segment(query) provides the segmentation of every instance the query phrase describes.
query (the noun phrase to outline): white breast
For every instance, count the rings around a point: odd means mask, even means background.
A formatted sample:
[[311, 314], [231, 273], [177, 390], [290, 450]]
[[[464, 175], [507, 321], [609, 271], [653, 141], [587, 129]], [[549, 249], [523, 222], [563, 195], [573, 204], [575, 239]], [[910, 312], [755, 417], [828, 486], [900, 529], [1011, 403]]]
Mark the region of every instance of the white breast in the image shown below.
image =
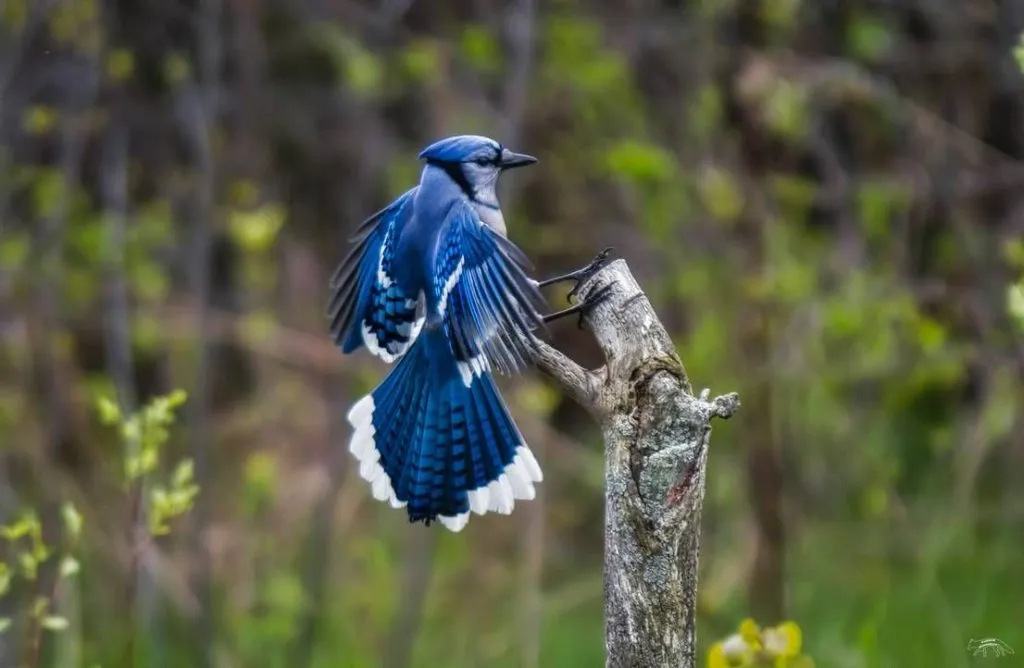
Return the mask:
[[507, 232], [505, 222], [502, 213], [500, 209], [496, 209], [481, 205], [473, 205], [483, 223], [503, 236], [507, 236]]

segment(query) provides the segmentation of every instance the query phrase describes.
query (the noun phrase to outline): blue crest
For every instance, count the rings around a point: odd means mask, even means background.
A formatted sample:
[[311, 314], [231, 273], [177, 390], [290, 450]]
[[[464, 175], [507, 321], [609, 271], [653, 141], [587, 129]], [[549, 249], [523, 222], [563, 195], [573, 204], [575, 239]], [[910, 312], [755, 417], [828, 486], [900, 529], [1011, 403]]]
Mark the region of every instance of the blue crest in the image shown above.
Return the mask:
[[419, 159], [438, 162], [468, 162], [480, 159], [495, 161], [499, 159], [503, 147], [496, 141], [486, 137], [475, 135], [459, 135], [440, 140], [423, 149], [419, 155]]

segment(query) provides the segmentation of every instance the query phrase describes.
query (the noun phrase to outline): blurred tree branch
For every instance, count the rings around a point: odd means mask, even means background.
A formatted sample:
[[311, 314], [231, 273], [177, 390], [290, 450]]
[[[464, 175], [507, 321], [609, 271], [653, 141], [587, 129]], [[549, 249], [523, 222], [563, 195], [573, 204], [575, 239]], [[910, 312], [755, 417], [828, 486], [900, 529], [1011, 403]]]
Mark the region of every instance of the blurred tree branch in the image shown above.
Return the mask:
[[[543, 612], [541, 583], [544, 567], [546, 490], [540, 488], [533, 503], [527, 505], [521, 516], [523, 531], [521, 562], [521, 579], [519, 613], [521, 668], [536, 668], [540, 663]], [[534, 48], [536, 28], [536, 0], [520, 0], [509, 4], [502, 15], [505, 37], [509, 46], [509, 56], [503, 100], [506, 112], [501, 124], [503, 141], [512, 146], [520, 145], [530, 82], [534, 67]], [[546, 440], [531, 440], [534, 454], [543, 460], [547, 447]], [[515, 196], [518, 183], [514, 180], [503, 185], [509, 201]]]
[[605, 637], [608, 666], [696, 666], [695, 618], [700, 526], [711, 418], [729, 418], [740, 404], [735, 392], [709, 401], [707, 389], [695, 398], [685, 371], [670, 338], [624, 261], [619, 260], [602, 269], [580, 287], [580, 300], [610, 284], [609, 296], [584, 316], [608, 362], [597, 371], [586, 370], [545, 343], [538, 348], [536, 362], [540, 369], [558, 381], [599, 422], [605, 439]]
[[[188, 419], [197, 483], [204, 489], [210, 482], [207, 441], [212, 379], [208, 327], [211, 292], [211, 264], [215, 210], [217, 168], [213, 137], [221, 100], [220, 85], [223, 47], [218, 27], [223, 9], [220, 0], [204, 0], [200, 4], [195, 23], [197, 50], [197, 78], [183, 88], [179, 99], [182, 129], [187, 137], [196, 179], [190, 215], [192, 236], [189, 273], [192, 291], [196, 295], [198, 348], [195, 363], [194, 391]], [[211, 665], [216, 620], [212, 590], [210, 556], [206, 541], [210, 518], [210, 510], [204, 494], [196, 505], [192, 541], [197, 565], [193, 584], [200, 606], [194, 629], [198, 643], [196, 659], [199, 666]]]

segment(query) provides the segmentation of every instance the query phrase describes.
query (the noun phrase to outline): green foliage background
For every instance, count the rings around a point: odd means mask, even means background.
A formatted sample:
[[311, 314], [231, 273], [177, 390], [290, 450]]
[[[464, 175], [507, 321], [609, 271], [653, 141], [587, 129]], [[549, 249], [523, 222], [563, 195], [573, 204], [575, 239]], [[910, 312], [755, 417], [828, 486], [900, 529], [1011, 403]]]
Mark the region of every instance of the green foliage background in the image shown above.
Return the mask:
[[[538, 165], [506, 177], [501, 190], [510, 232], [545, 276], [581, 264], [604, 246], [616, 245], [656, 305], [696, 386], [741, 393], [744, 410], [714, 430], [703, 531], [699, 629], [702, 653], [750, 616], [767, 627], [794, 619], [817, 666], [927, 668], [1016, 664], [970, 654], [970, 640], [996, 637], [1024, 654], [1024, 193], [1024, 78], [1015, 60], [1024, 18], [1012, 2], [950, 3], [778, 0], [380, 2], [5, 0], [0, 18], [0, 526], [17, 527], [31, 508], [47, 544], [64, 545], [60, 508], [71, 502], [83, 516], [73, 578], [60, 580], [60, 557], [43, 558], [42, 582], [60, 582], [48, 614], [69, 622], [44, 634], [38, 664], [60, 666], [452, 666], [589, 666], [602, 664], [602, 459], [598, 434], [582, 412], [537, 374], [502, 381], [517, 420], [546, 471], [542, 497], [506, 517], [479, 517], [459, 536], [415, 526], [369, 496], [347, 454], [346, 408], [385, 372], [365, 355], [344, 358], [330, 343], [323, 315], [329, 277], [358, 221], [416, 182], [418, 149], [441, 135], [479, 131], [540, 157]], [[189, 392], [157, 458], [133, 450], [123, 420], [179, 387]], [[554, 326], [554, 343], [588, 365], [601, 363], [588, 333]], [[19, 665], [24, 650], [18, 622], [0, 630], [0, 665]], [[12, 588], [0, 600], [0, 620], [32, 613], [33, 590]], [[140, 557], [130, 539], [140, 511], [159, 529]], [[143, 467], [162, 496], [123, 484], [131, 467]]]

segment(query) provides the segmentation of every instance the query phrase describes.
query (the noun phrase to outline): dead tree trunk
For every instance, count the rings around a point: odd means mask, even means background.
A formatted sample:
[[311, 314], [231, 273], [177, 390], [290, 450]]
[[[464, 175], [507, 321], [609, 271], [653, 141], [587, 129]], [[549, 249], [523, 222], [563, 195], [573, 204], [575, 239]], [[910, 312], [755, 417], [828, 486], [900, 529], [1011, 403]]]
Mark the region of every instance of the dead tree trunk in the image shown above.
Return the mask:
[[590, 310], [584, 319], [606, 356], [606, 366], [593, 371], [585, 370], [553, 348], [542, 343], [537, 354], [537, 366], [561, 384], [600, 423], [605, 443], [606, 504], [605, 519], [605, 638], [608, 668], [693, 668], [696, 664], [695, 621], [700, 525], [711, 418], [729, 418], [739, 405], [736, 393], [709, 400], [707, 389], [696, 398], [669, 336], [623, 260], [617, 260], [593, 275], [579, 290], [580, 299], [611, 283], [610, 296]]

